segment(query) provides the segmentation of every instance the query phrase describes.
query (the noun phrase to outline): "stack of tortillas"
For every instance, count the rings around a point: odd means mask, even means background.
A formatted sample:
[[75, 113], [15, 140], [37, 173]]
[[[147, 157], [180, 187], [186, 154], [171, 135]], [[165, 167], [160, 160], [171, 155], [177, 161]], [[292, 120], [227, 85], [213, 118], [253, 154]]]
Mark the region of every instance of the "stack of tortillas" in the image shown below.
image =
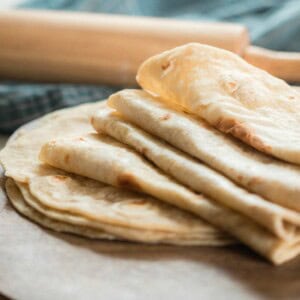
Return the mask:
[[0, 154], [1, 161], [5, 169], [7, 194], [18, 211], [39, 224], [60, 231], [74, 233], [91, 238], [114, 239], [151, 243], [162, 243], [182, 245], [200, 245], [221, 246], [241, 241], [277, 265], [297, 256], [300, 251], [300, 165], [300, 94], [286, 83], [248, 64], [237, 56], [224, 50], [198, 44], [189, 44], [152, 57], [141, 65], [136, 79], [144, 90], [123, 90], [113, 95], [105, 102], [85, 105], [52, 113], [40, 120], [34, 129], [19, 131]]

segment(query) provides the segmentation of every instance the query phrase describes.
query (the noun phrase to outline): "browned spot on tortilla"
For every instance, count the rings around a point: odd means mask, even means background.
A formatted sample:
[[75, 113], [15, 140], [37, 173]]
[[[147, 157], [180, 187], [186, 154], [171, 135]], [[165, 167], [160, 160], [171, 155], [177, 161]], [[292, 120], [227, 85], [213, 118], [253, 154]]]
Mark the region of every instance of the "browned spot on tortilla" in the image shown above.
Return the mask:
[[147, 201], [145, 200], [133, 200], [128, 203], [131, 205], [146, 205], [147, 203]]
[[242, 181], [244, 177], [242, 175], [238, 175], [237, 177], [238, 181]]
[[167, 120], [171, 118], [171, 114], [169, 113], [167, 113], [165, 114], [159, 118], [159, 119], [163, 121]]
[[63, 181], [67, 179], [69, 177], [62, 175], [54, 175], [53, 178], [54, 180], [59, 181]]
[[141, 190], [141, 189], [137, 181], [136, 180], [135, 176], [130, 173], [123, 173], [117, 177], [117, 185], [121, 187], [128, 188], [128, 189]]
[[226, 85], [229, 93], [233, 93], [237, 90], [238, 86], [236, 81], [230, 81], [226, 82]]
[[170, 62], [168, 61], [167, 61], [163, 62], [163, 64], [161, 66], [162, 70], [165, 70], [170, 66]]
[[144, 147], [141, 149], [141, 154], [146, 155], [148, 151], [148, 148]]
[[237, 85], [238, 84], [234, 81], [230, 81], [229, 80], [228, 85], [230, 88], [235, 88]]
[[248, 187], [251, 188], [261, 183], [262, 182], [262, 178], [258, 177], [253, 177], [247, 184]]
[[204, 194], [198, 191], [194, 191], [194, 193], [200, 197], [204, 196], [202, 195]]
[[59, 181], [63, 181], [67, 179], [69, 177], [62, 175], [54, 175], [53, 178]]
[[222, 132], [229, 133], [243, 141], [248, 144], [261, 151], [266, 153], [270, 153], [271, 149], [272, 149], [271, 146], [267, 145], [260, 139], [256, 136], [254, 131], [245, 124], [238, 121], [234, 119], [228, 119], [220, 118], [216, 124], [215, 125], [218, 129], [222, 131]]
[[67, 153], [64, 157], [64, 161], [67, 165], [68, 164], [70, 157], [69, 153], [68, 155]]
[[92, 116], [90, 119], [91, 124], [94, 125], [94, 121], [95, 121], [94, 117]]
[[80, 141], [84, 141], [86, 140], [82, 137], [79, 137], [78, 140]]

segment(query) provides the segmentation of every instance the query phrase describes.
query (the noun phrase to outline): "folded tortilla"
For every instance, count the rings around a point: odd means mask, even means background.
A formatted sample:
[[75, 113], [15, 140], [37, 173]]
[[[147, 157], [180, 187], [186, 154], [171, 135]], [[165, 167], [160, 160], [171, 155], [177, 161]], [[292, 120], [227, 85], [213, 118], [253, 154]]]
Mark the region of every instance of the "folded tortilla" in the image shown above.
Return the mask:
[[274, 77], [266, 72], [251, 65], [237, 55], [228, 51], [201, 44], [191, 43], [162, 53], [150, 58], [143, 63], [138, 71], [137, 80], [144, 89], [171, 102], [175, 102], [190, 112], [200, 116], [212, 125], [225, 133], [229, 133], [260, 151], [267, 153], [284, 160], [295, 163], [300, 164], [300, 96], [298, 92], [282, 80]]
[[197, 158], [243, 187], [248, 190], [260, 195], [269, 200], [285, 207], [300, 211], [300, 167], [284, 162], [278, 160], [264, 154], [216, 130], [200, 119], [189, 114], [178, 111], [177, 107], [162, 102], [143, 91], [139, 90], [124, 90], [113, 95], [109, 99], [108, 104], [114, 108], [128, 120], [148, 132], [164, 140], [179, 149]]
[[[28, 129], [22, 129], [18, 131], [15, 137], [11, 139], [7, 144], [0, 152], [0, 161], [5, 171], [5, 176], [13, 178], [16, 181], [26, 183], [32, 176], [52, 174], [54, 169], [39, 162], [38, 156], [41, 146], [48, 141], [56, 137], [62, 137], [75, 136], [93, 131], [89, 123], [90, 116], [95, 110], [105, 106], [104, 102], [99, 102], [97, 103], [80, 105], [74, 108], [65, 109], [54, 112], [38, 120], [37, 124], [32, 126], [34, 128]], [[55, 170], [56, 174], [61, 171]]]
[[[47, 143], [41, 148], [40, 158], [43, 162], [66, 171], [85, 176], [115, 186], [132, 189], [143, 192], [188, 211], [192, 212], [207, 221], [232, 235], [266, 257], [275, 264], [279, 264], [292, 258], [299, 254], [300, 250], [300, 235], [298, 231], [291, 240], [285, 241], [276, 237], [267, 230], [255, 223], [249, 218], [219, 204], [203, 195], [197, 194], [179, 184], [140, 156], [137, 152], [107, 136], [94, 134], [89, 134], [77, 138], [59, 139]], [[31, 192], [47, 205], [51, 205], [50, 201], [52, 197], [49, 198], [44, 195], [37, 195], [31, 188]]]
[[[95, 103], [56, 112], [41, 119], [34, 129], [23, 130], [16, 135], [0, 153], [1, 161], [5, 168], [6, 175], [12, 177], [8, 181], [7, 190], [12, 203], [19, 212], [36, 222], [46, 227], [59, 231], [75, 233], [84, 236], [95, 238], [114, 238], [151, 243], [163, 243], [181, 245], [208, 245], [215, 246], [224, 245], [235, 242], [231, 237], [198, 218], [194, 218], [191, 214], [183, 212], [151, 197], [133, 192], [125, 191], [84, 178], [79, 178], [60, 170], [40, 163], [38, 157], [41, 146], [46, 142], [56, 137], [71, 137], [78, 134], [85, 134], [94, 130], [89, 123], [89, 117], [95, 110], [103, 108], [104, 104]], [[47, 196], [48, 201], [57, 205], [50, 207], [42, 203], [39, 198], [32, 195], [30, 188], [37, 195]], [[22, 194], [15, 185], [11, 179], [15, 180]]]
[[17, 211], [29, 219], [42, 226], [56, 231], [61, 232], [70, 233], [86, 237], [98, 239], [107, 239], [112, 240], [116, 238], [100, 229], [94, 229], [84, 226], [75, 226], [71, 224], [66, 223], [63, 221], [58, 221], [58, 219], [64, 219], [64, 215], [57, 213], [61, 218], [50, 218], [41, 213], [33, 208], [25, 202], [24, 198], [15, 182], [10, 178], [6, 179], [5, 187], [6, 191], [11, 202]]
[[[21, 183], [17, 183], [26, 202], [32, 207], [44, 215], [76, 226], [113, 233], [120, 239], [155, 244], [159, 243], [181, 245], [200, 245], [221, 246], [233, 243], [234, 240], [200, 220], [188, 214], [163, 204], [153, 198], [153, 203], [147, 200], [151, 197], [128, 192], [123, 193], [118, 189], [104, 185], [94, 181], [82, 178], [55, 176], [47, 176], [45, 177], [35, 178], [29, 186]], [[38, 198], [33, 196], [31, 189], [41, 196], [42, 201]], [[45, 205], [43, 200], [45, 196], [48, 199], [47, 204], [52, 203], [52, 206]]]
[[197, 192], [203, 193], [222, 204], [236, 210], [252, 219], [259, 224], [265, 227], [282, 239], [288, 239], [292, 238], [300, 224], [300, 213], [285, 208], [270, 202], [257, 195], [248, 192], [238, 186], [221, 174], [217, 172], [164, 142], [129, 123], [116, 114], [114, 110], [108, 108], [102, 109], [95, 113], [91, 120], [94, 127], [99, 133], [104, 132], [119, 141], [130, 146], [153, 162], [159, 168], [180, 182]]

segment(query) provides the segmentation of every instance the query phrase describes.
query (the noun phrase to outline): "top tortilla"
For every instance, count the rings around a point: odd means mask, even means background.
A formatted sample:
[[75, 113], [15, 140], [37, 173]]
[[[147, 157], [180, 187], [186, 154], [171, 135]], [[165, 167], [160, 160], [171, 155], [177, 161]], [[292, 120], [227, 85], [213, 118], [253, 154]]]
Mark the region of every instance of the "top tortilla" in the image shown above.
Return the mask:
[[260, 151], [267, 153], [284, 160], [295, 163], [300, 164], [300, 94], [286, 83], [249, 64], [238, 56], [225, 50], [195, 43], [191, 43], [162, 53], [150, 58], [143, 63], [138, 71], [137, 80], [144, 89], [167, 100], [178, 104], [188, 111], [198, 115], [223, 132], [229, 133]]

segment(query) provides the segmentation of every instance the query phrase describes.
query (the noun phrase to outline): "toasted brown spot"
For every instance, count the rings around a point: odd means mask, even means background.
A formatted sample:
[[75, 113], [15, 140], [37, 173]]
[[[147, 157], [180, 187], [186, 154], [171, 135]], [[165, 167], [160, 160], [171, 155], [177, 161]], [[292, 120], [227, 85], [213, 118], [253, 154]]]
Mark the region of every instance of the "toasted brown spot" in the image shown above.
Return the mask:
[[226, 85], [229, 92], [232, 93], [237, 90], [238, 86], [236, 82], [234, 81], [229, 81], [225, 83], [227, 84]]
[[222, 132], [229, 133], [245, 142], [246, 143], [263, 152], [268, 153], [272, 150], [271, 146], [267, 145], [260, 139], [256, 136], [254, 131], [250, 128], [245, 125], [245, 124], [233, 119], [228, 119], [220, 118], [218, 122], [215, 125], [218, 129], [222, 131]]
[[144, 147], [141, 149], [141, 154], [146, 155], [148, 151], [148, 148]]
[[70, 155], [68, 154], [67, 153], [64, 157], [64, 161], [67, 165], [69, 163]]
[[90, 122], [93, 126], [94, 124], [94, 122], [95, 120], [93, 116], [90, 118]]
[[54, 175], [53, 178], [59, 181], [63, 181], [67, 179], [68, 177], [67, 176], [59, 175]]
[[136, 180], [135, 176], [129, 173], [125, 173], [120, 175], [117, 177], [117, 185], [121, 187], [128, 188], [128, 189], [141, 190], [141, 189], [137, 181]]
[[167, 113], [165, 114], [159, 118], [159, 119], [163, 121], [167, 120], [171, 118], [171, 114], [169, 113]]
[[258, 185], [263, 181], [262, 178], [258, 177], [253, 177], [247, 184], [247, 185], [249, 188], [253, 188], [253, 187]]
[[80, 141], [84, 141], [86, 140], [82, 137], [79, 137], [78, 140]]
[[146, 205], [147, 203], [147, 201], [145, 200], [133, 200], [128, 204], [133, 205]]
[[194, 191], [194, 193], [200, 197], [204, 196], [202, 195], [204, 194], [198, 191]]
[[170, 65], [170, 63], [171, 62], [168, 61], [164, 62], [161, 66], [162, 70], [166, 70]]
[[242, 181], [244, 177], [242, 175], [238, 175], [237, 177], [238, 181]]

